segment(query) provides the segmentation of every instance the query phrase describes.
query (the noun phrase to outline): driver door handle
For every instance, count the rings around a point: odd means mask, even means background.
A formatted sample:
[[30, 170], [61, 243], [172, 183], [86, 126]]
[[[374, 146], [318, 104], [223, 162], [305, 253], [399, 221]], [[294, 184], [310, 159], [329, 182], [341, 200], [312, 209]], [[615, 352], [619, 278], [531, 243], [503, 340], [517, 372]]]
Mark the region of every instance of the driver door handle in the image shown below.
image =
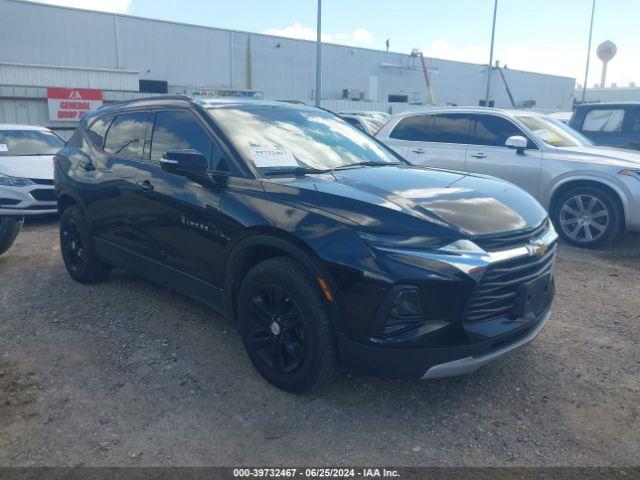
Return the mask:
[[422, 154], [426, 153], [426, 150], [422, 148], [417, 148], [412, 150], [412, 152], [416, 154]]
[[488, 156], [484, 153], [480, 152], [476, 153], [471, 154], [472, 157], [479, 159], [485, 158]]
[[137, 181], [136, 183], [142, 190], [146, 191], [150, 191], [154, 189], [154, 187], [152, 183], [148, 180], [140, 180], [142, 181]]

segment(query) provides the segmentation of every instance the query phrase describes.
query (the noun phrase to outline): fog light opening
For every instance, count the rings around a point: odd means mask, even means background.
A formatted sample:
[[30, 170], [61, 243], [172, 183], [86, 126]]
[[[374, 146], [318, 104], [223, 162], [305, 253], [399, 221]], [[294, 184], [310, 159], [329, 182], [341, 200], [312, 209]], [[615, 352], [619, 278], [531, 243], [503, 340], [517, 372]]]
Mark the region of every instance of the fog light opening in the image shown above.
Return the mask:
[[417, 289], [406, 289], [398, 292], [394, 298], [390, 312], [392, 316], [397, 318], [416, 317], [420, 315], [421, 308], [420, 307], [420, 297]]

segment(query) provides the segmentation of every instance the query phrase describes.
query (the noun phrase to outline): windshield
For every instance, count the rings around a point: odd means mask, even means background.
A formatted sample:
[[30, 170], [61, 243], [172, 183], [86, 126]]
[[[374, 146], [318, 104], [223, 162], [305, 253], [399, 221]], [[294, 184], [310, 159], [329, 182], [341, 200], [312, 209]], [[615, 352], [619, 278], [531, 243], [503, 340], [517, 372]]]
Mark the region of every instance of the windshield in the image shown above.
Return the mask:
[[538, 139], [552, 146], [557, 147], [591, 146], [594, 144], [571, 128], [559, 121], [546, 116], [532, 115], [515, 116], [521, 122], [533, 132]]
[[246, 160], [253, 163], [261, 172], [278, 169], [303, 168], [325, 170], [362, 163], [379, 164], [400, 163], [400, 160], [368, 136], [332, 114], [319, 109], [265, 106], [246, 106], [240, 107], [209, 109], [209, 113]]
[[64, 146], [64, 142], [57, 135], [50, 131], [32, 130], [0, 130], [0, 156], [19, 156], [42, 155], [54, 155]]

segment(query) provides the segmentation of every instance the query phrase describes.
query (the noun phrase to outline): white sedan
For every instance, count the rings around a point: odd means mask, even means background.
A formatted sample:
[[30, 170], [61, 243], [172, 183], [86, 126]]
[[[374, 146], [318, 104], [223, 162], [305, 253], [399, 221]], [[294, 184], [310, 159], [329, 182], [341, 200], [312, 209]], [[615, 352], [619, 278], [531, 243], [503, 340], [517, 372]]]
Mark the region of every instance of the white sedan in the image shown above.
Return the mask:
[[54, 194], [53, 177], [53, 157], [64, 145], [64, 141], [50, 130], [43, 127], [22, 125], [0, 124], [0, 216], [21, 217], [28, 215], [39, 215], [57, 213], [57, 202]]

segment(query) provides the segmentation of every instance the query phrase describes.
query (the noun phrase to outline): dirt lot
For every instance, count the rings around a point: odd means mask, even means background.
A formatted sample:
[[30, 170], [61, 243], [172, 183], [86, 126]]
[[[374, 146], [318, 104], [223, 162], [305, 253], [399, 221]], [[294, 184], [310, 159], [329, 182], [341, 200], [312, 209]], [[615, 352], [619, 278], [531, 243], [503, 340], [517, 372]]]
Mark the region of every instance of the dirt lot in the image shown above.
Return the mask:
[[235, 330], [205, 307], [161, 287], [117, 271], [103, 284], [88, 287], [73, 282], [65, 271], [58, 248], [56, 222], [28, 223], [13, 248], [0, 258], [0, 465], [231, 465], [235, 464], [484, 465], [638, 465], [640, 446], [640, 236], [631, 236], [605, 252], [587, 252], [561, 246], [558, 265], [558, 293], [551, 323], [528, 349], [466, 377], [426, 382], [393, 381], [343, 375], [333, 386], [315, 395], [295, 396], [273, 389], [252, 369]]

